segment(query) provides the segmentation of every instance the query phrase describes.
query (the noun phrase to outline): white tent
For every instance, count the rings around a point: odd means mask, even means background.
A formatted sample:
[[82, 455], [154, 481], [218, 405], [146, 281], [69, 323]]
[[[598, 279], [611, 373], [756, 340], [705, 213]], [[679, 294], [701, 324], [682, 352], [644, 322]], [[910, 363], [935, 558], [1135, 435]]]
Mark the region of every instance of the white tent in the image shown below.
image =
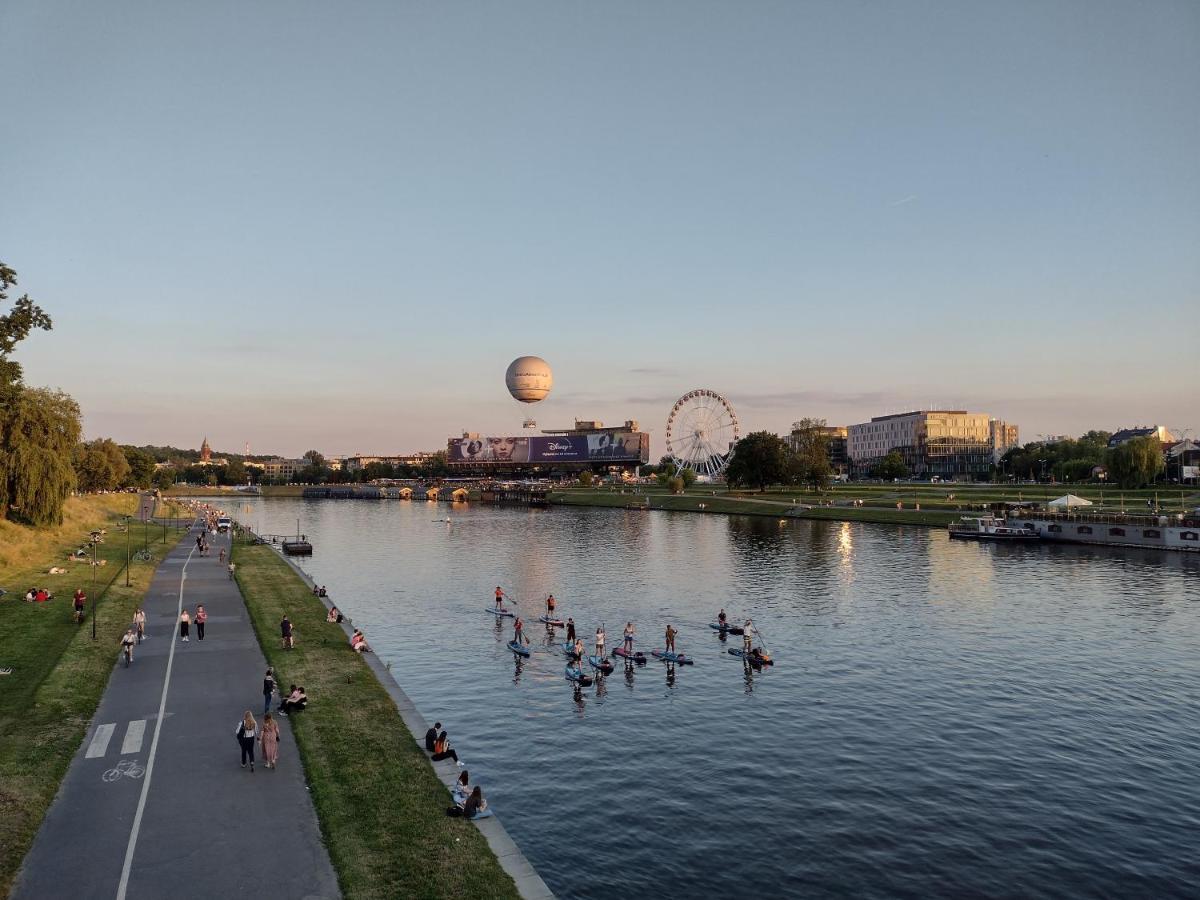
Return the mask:
[[1076, 507], [1093, 506], [1092, 502], [1073, 494], [1068, 494], [1047, 503], [1047, 507], [1073, 508]]

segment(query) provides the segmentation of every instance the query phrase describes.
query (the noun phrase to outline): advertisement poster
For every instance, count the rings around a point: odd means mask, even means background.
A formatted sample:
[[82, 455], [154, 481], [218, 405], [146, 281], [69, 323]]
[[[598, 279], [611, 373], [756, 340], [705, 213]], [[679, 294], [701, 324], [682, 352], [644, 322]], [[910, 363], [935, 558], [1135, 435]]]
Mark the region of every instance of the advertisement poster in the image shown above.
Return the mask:
[[580, 435], [545, 436], [481, 436], [470, 438], [453, 438], [448, 440], [447, 457], [449, 463], [494, 463], [498, 464], [519, 463], [546, 464], [558, 462], [630, 462], [645, 461], [648, 457], [648, 436], [640, 433], [623, 432]]

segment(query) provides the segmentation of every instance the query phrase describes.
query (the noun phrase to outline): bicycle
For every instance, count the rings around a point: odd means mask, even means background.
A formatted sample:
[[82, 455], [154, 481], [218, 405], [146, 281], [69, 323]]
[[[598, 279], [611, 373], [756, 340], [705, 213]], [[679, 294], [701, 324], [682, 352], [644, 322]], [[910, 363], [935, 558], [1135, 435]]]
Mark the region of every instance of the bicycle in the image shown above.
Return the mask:
[[148, 550], [142, 550], [134, 553], [132, 558], [136, 561], [147, 562], [153, 561], [154, 557], [153, 553]]

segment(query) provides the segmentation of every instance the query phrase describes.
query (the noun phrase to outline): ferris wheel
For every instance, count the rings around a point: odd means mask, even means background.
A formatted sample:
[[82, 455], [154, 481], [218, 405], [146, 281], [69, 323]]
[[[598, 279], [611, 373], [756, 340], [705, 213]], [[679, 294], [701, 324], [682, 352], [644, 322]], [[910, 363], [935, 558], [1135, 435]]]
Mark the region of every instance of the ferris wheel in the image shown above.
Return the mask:
[[727, 467], [734, 445], [740, 437], [740, 426], [734, 409], [723, 396], [711, 390], [697, 389], [687, 393], [674, 404], [667, 421], [665, 439], [667, 452], [675, 462], [678, 471], [690, 467], [698, 476], [714, 478]]

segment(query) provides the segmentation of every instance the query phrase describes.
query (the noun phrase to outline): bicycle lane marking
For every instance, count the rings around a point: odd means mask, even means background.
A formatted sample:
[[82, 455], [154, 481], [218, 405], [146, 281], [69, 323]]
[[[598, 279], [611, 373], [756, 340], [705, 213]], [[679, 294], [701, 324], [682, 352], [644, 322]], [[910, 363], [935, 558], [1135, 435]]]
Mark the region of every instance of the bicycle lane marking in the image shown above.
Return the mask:
[[[168, 693], [177, 643], [172, 634], [171, 643], [157, 718], [156, 719], [139, 799], [132, 825], [117, 893], [116, 900], [125, 900], [132, 863], [135, 852], [147, 797], [151, 782], [162, 725], [165, 718], [165, 706]], [[175, 622], [178, 621], [182, 611], [182, 601], [187, 570], [195, 550], [193, 548], [188, 554], [181, 571]]]

